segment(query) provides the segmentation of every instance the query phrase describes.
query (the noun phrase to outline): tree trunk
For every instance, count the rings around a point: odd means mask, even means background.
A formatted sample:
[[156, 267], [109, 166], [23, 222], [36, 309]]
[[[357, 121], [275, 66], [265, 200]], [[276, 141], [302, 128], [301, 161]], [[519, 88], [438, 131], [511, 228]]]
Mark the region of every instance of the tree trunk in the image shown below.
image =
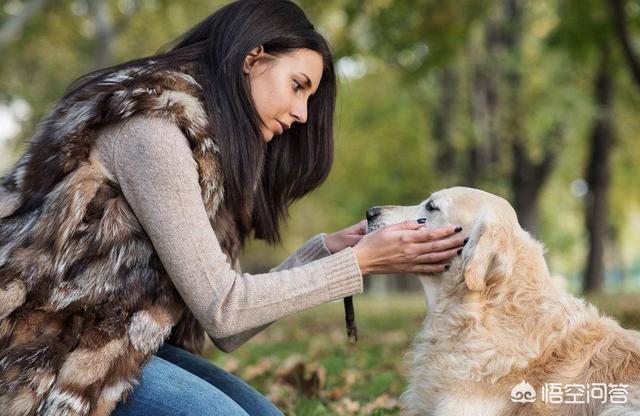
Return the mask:
[[447, 182], [452, 182], [455, 171], [455, 152], [452, 143], [452, 130], [455, 119], [456, 101], [458, 89], [458, 75], [452, 65], [444, 68], [439, 77], [441, 91], [440, 102], [437, 109], [434, 113], [433, 132], [433, 138], [436, 145], [436, 164], [437, 170], [440, 176], [446, 179]]
[[633, 47], [631, 37], [628, 30], [625, 11], [625, 2], [622, 0], [609, 0], [609, 4], [612, 12], [613, 26], [617, 37], [628, 65], [629, 70], [636, 85], [640, 87], [640, 61], [636, 55]]
[[533, 234], [537, 233], [538, 220], [537, 203], [539, 192], [543, 181], [537, 175], [537, 169], [528, 154], [522, 120], [520, 96], [522, 79], [520, 67], [521, 55], [522, 9], [520, 0], [504, 0], [503, 4], [504, 16], [502, 39], [505, 48], [506, 64], [504, 69], [506, 105], [504, 109], [506, 124], [501, 133], [511, 148], [512, 165], [511, 174], [512, 201], [522, 226]]
[[482, 182], [491, 175], [496, 165], [500, 163], [500, 151], [499, 142], [500, 118], [498, 113], [500, 104], [498, 91], [502, 41], [499, 17], [493, 17], [485, 24], [482, 42], [478, 44], [471, 43], [469, 50], [471, 73], [471, 90], [469, 96], [469, 112], [473, 127], [470, 143], [467, 150], [467, 159], [464, 172], [464, 184], [473, 187], [481, 186]]
[[42, 9], [43, 9], [48, 0], [32, 0], [25, 3], [21, 12], [16, 15], [16, 16], [8, 18], [0, 27], [0, 49], [4, 48], [10, 43], [17, 39], [21, 35], [22, 31], [30, 19]]
[[586, 178], [589, 189], [585, 199], [586, 209], [586, 226], [588, 235], [589, 249], [586, 265], [583, 288], [585, 293], [599, 292], [603, 288], [605, 271], [604, 256], [605, 242], [607, 238], [610, 173], [610, 156], [614, 143], [613, 120], [613, 87], [610, 69], [609, 55], [607, 51], [607, 45], [603, 45], [601, 52], [601, 61], [599, 71], [595, 81], [595, 97], [597, 111], [590, 139], [590, 155], [586, 173]]
[[548, 151], [541, 162], [537, 163], [533, 162], [526, 152], [521, 142], [515, 142], [512, 146], [513, 165], [514, 165], [511, 177], [511, 183], [513, 191], [513, 205], [518, 217], [521, 226], [532, 234], [537, 236], [539, 223], [539, 212], [537, 207], [537, 203], [541, 191], [544, 184], [548, 178], [553, 166], [555, 159], [555, 153], [552, 151]]
[[109, 12], [107, 2], [100, 0], [91, 0], [89, 3], [93, 16], [95, 27], [95, 46], [93, 52], [93, 68], [97, 69], [102, 68], [110, 64], [112, 60], [114, 43], [116, 38], [113, 21]]
[[133, 17], [141, 6], [141, 0], [133, 0], [131, 5], [123, 16], [119, 20], [114, 20], [110, 12], [109, 3], [103, 0], [89, 0], [89, 5], [93, 18], [96, 30], [95, 35], [95, 45], [93, 53], [93, 69], [103, 68], [112, 64], [116, 40], [121, 33], [126, 29]]

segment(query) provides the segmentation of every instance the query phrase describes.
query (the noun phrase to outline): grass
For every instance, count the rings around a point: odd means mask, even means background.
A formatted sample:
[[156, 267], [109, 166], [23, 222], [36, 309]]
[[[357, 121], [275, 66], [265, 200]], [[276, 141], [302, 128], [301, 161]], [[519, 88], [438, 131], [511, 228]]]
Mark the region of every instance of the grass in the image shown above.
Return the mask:
[[[397, 400], [405, 387], [408, 372], [403, 359], [420, 327], [426, 312], [424, 296], [395, 295], [391, 296], [359, 296], [354, 299], [360, 340], [354, 345], [347, 344], [342, 302], [335, 302], [280, 320], [231, 354], [210, 349], [208, 356], [219, 365], [239, 376], [271, 399], [285, 414], [293, 416], [354, 415], [400, 415]], [[626, 327], [640, 329], [640, 295], [602, 295], [588, 298], [605, 313], [616, 317]]]

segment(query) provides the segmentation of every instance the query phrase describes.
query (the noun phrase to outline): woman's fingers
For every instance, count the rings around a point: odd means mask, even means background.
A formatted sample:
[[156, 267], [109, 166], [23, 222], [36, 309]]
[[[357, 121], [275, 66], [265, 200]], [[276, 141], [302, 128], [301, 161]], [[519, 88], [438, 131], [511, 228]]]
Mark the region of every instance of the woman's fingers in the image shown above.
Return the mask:
[[350, 234], [345, 237], [345, 242], [346, 246], [351, 247], [352, 247], [358, 243], [363, 237], [363, 235], [357, 234]]
[[426, 254], [433, 253], [441, 252], [453, 249], [457, 250], [463, 247], [465, 243], [465, 237], [453, 237], [455, 238], [450, 238], [422, 243], [415, 244], [414, 247], [415, 251], [418, 256]]
[[448, 262], [455, 257], [458, 256], [458, 251], [461, 249], [457, 247], [452, 249], [444, 251], [437, 252], [433, 252], [426, 254], [420, 255], [415, 259], [414, 263], [419, 264], [434, 264], [439, 263], [444, 264]]
[[450, 226], [448, 227], [433, 228], [431, 229], [427, 228], [423, 228], [418, 230], [414, 233], [412, 233], [412, 238], [414, 242], [420, 242], [440, 240], [450, 236], [458, 233], [462, 231], [462, 227], [458, 226]]
[[436, 273], [443, 272], [464, 245], [465, 238], [460, 236], [450, 237], [461, 232], [463, 227], [455, 226], [426, 229], [423, 225], [414, 220], [389, 225], [364, 236], [354, 247], [363, 274], [372, 273]]
[[423, 224], [416, 222], [418, 221], [411, 220], [407, 220], [409, 221], [404, 221], [396, 224], [388, 225], [387, 226], [382, 229], [389, 231], [412, 230], [417, 230], [421, 228], [423, 228]]
[[362, 235], [366, 234], [367, 226], [367, 220], [365, 219], [354, 225], [348, 228], [353, 233], [358, 235]]
[[447, 263], [443, 263], [439, 264], [422, 264], [414, 265], [409, 272], [418, 274], [425, 273], [440, 273], [446, 271], [451, 266]]
[[352, 247], [360, 241], [366, 233], [366, 227], [367, 221], [363, 220], [358, 223], [353, 225], [346, 229], [345, 238], [348, 242], [348, 246]]

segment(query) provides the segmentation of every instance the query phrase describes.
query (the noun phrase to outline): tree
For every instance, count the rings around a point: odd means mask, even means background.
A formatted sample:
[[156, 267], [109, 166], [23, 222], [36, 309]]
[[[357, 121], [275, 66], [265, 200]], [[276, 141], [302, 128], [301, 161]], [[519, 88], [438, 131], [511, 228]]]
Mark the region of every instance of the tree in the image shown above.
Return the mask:
[[596, 113], [590, 139], [590, 154], [585, 176], [588, 184], [589, 190], [585, 199], [586, 219], [586, 228], [588, 232], [589, 248], [589, 253], [587, 258], [583, 289], [585, 293], [600, 292], [604, 285], [605, 266], [604, 261], [604, 247], [608, 238], [609, 218], [608, 213], [610, 178], [610, 157], [614, 142], [613, 96], [614, 92], [611, 70], [611, 59], [607, 44], [603, 44], [600, 51], [601, 55], [598, 72], [594, 82], [594, 96], [596, 103]]
[[628, 27], [625, 10], [626, 2], [623, 0], [609, 0], [609, 4], [612, 16], [612, 24], [618, 41], [621, 48], [629, 70], [633, 80], [640, 88], [640, 61], [634, 50]]
[[24, 4], [22, 10], [17, 14], [15, 16], [9, 17], [0, 25], [0, 50], [2, 49], [12, 42], [21, 35], [25, 26], [31, 18], [44, 8], [48, 0], [30, 0]]

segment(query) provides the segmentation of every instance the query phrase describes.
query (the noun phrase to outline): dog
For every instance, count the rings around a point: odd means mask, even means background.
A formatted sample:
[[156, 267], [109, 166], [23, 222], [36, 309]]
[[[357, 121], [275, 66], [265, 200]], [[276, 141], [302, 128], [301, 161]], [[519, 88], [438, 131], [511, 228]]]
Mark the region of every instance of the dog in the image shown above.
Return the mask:
[[418, 276], [426, 293], [428, 314], [408, 356], [410, 375], [408, 387], [400, 399], [404, 414], [411, 416], [537, 416], [640, 415], [640, 332], [624, 329], [612, 319], [599, 314], [595, 307], [569, 294], [552, 283], [541, 244], [520, 227], [515, 211], [505, 199], [477, 189], [457, 187], [439, 191], [417, 206], [386, 206], [372, 208], [368, 224], [368, 232], [394, 223], [426, 217], [425, 228], [461, 225], [469, 239], [459, 256], [452, 260], [450, 268], [442, 273]]

